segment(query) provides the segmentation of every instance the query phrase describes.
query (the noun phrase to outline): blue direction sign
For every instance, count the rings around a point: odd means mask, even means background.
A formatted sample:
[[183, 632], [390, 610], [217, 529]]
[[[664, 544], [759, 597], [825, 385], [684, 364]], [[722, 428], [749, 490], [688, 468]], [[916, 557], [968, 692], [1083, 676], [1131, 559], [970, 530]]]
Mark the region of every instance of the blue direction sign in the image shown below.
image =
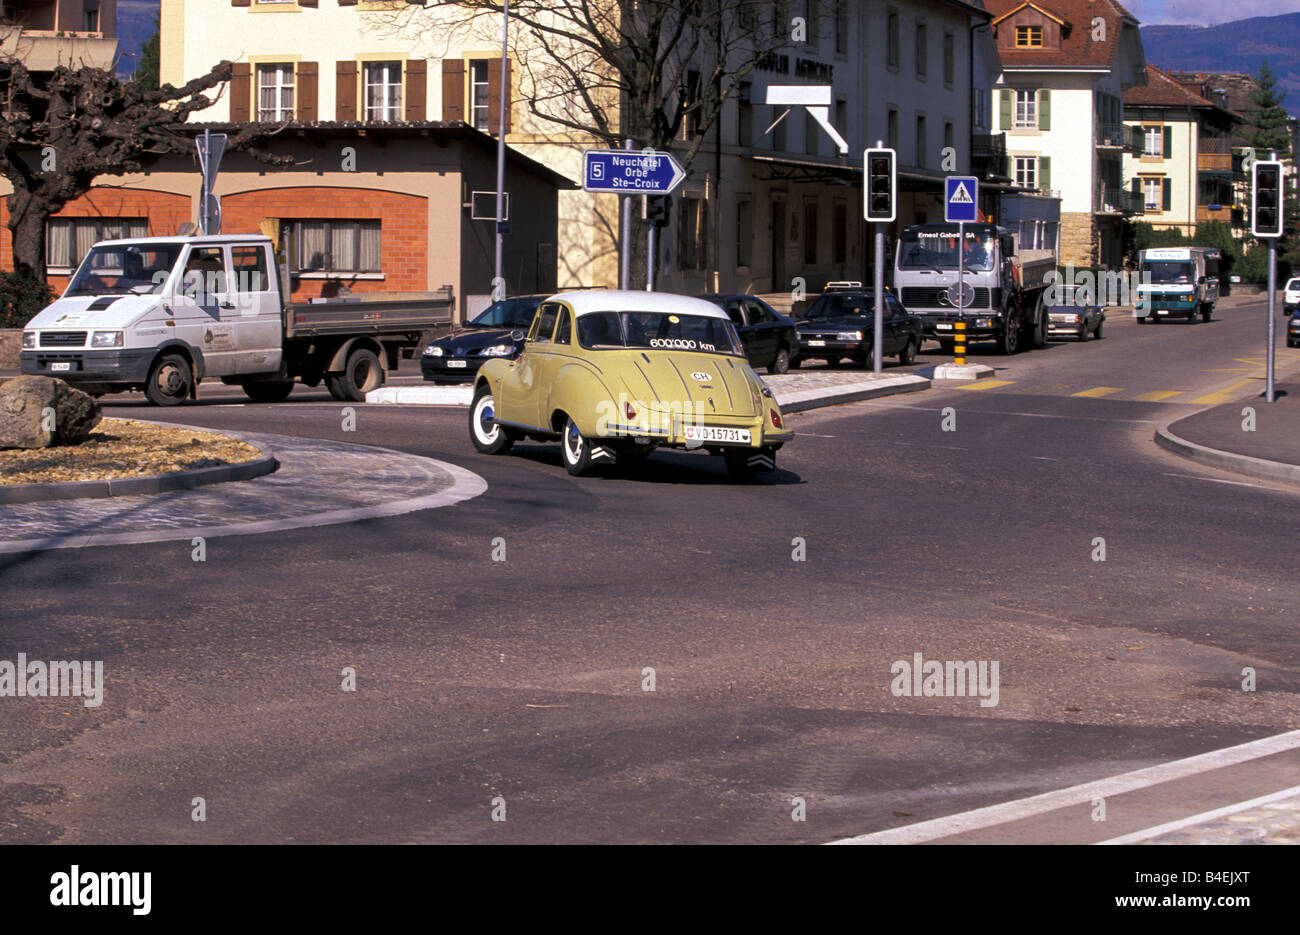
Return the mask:
[[978, 179], [974, 177], [950, 176], [945, 178], [945, 221], [949, 223], [960, 222], [973, 223], [978, 221]]
[[667, 194], [673, 191], [685, 177], [685, 172], [670, 153], [657, 151], [617, 150], [589, 150], [584, 152], [583, 189], [590, 192], [629, 194]]

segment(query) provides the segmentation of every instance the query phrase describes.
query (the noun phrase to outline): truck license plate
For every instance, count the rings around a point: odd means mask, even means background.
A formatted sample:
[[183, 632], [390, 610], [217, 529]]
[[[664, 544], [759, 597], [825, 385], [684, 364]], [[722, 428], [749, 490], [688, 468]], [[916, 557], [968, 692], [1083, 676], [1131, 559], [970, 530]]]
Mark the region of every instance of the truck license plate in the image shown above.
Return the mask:
[[952, 330], [952, 325], [950, 324], [938, 323], [940, 324], [936, 324], [936, 330]]
[[467, 362], [463, 360], [450, 360], [446, 362], [447, 368], [467, 368]]
[[50, 368], [51, 371], [71, 371], [71, 362], [54, 362], [56, 363], [51, 363]]

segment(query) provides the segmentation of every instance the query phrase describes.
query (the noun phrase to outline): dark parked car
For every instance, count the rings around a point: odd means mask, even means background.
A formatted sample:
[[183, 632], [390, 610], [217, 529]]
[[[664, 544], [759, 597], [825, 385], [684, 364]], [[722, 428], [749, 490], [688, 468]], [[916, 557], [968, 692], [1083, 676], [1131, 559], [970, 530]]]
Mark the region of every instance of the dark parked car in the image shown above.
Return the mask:
[[706, 294], [699, 297], [721, 307], [727, 312], [741, 339], [748, 362], [755, 369], [765, 367], [773, 374], [785, 373], [797, 349], [798, 340], [794, 321], [771, 308], [766, 302], [752, 295], [734, 294]]
[[[798, 322], [799, 350], [795, 365], [805, 360], [821, 358], [832, 364], [845, 357], [870, 366], [874, 343], [874, 292], [868, 291], [823, 293], [809, 307], [803, 320]], [[912, 364], [923, 340], [921, 319], [907, 312], [894, 293], [886, 292], [884, 299], [882, 342], [882, 355], [887, 356], [897, 355], [903, 365]]]
[[1300, 310], [1294, 312], [1288, 321], [1287, 338], [1287, 347], [1300, 347]]
[[1101, 338], [1105, 315], [1103, 308], [1095, 303], [1091, 289], [1085, 286], [1069, 285], [1058, 285], [1048, 290], [1045, 303], [1048, 316], [1048, 336], [1074, 336], [1083, 342], [1090, 334], [1095, 338]]
[[487, 360], [499, 357], [511, 360], [518, 356], [523, 346], [524, 336], [538, 307], [548, 295], [529, 295], [509, 298], [494, 303], [464, 326], [425, 346], [421, 359], [421, 369], [424, 380], [439, 383], [471, 382], [479, 366]]

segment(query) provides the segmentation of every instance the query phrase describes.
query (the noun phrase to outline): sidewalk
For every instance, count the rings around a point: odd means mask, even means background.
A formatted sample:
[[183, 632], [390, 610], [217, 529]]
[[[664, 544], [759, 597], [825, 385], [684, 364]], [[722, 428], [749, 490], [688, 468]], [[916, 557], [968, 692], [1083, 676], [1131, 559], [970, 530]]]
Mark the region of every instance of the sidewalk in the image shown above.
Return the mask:
[[[1154, 438], [1162, 447], [1202, 464], [1262, 479], [1300, 484], [1300, 382], [1276, 383], [1276, 401], [1270, 404], [1261, 397], [1253, 395], [1218, 405], [1159, 427]], [[1248, 407], [1254, 410], [1254, 430], [1250, 432], [1248, 418], [1242, 411]]]

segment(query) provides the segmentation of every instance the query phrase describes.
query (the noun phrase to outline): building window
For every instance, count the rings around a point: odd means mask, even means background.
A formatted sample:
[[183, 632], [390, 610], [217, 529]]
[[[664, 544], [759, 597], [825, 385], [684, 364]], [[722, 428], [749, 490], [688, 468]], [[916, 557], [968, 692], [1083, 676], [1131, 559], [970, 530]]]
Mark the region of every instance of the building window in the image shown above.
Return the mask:
[[1033, 90], [1016, 89], [1015, 94], [1014, 127], [1018, 129], [1036, 129], [1038, 125], [1037, 91]]
[[93, 245], [100, 240], [148, 237], [148, 224], [146, 218], [51, 218], [47, 223], [47, 264], [52, 269], [75, 269]]
[[470, 88], [471, 122], [474, 127], [482, 131], [489, 131], [489, 95], [488, 60], [471, 60], [470, 65]]
[[751, 266], [751, 253], [753, 232], [752, 217], [752, 203], [748, 201], [740, 201], [737, 205], [736, 250], [736, 266], [747, 268]]
[[1157, 210], [1161, 208], [1163, 193], [1163, 177], [1142, 177], [1142, 190], [1146, 210]]
[[807, 27], [807, 44], [815, 49], [819, 46], [820, 39], [819, 34], [819, 25], [820, 13], [818, 0], [805, 0], [804, 4]]
[[926, 164], [926, 151], [928, 147], [926, 120], [925, 116], [917, 115], [916, 119], [915, 134], [915, 144], [916, 148], [915, 159], [915, 165], [923, 168]]
[[707, 218], [705, 203], [702, 199], [693, 197], [684, 197], [681, 202], [681, 208], [678, 219], [678, 267], [684, 270], [704, 270], [707, 259], [707, 244], [706, 240]]
[[1143, 155], [1147, 157], [1154, 157], [1159, 158], [1163, 156], [1163, 128], [1159, 126], [1147, 126], [1143, 128], [1144, 138], [1144, 144]]
[[984, 88], [973, 88], [972, 123], [974, 128], [985, 129], [988, 125], [985, 118], [987, 112], [988, 96], [988, 90]]
[[954, 127], [952, 121], [945, 121], [943, 133], [943, 144], [946, 150], [950, 151], [955, 150], [954, 133]]
[[87, 3], [83, 13], [83, 24], [82, 29], [87, 32], [96, 33], [100, 31], [100, 11], [97, 3]]
[[1016, 46], [1020, 48], [1041, 48], [1043, 44], [1043, 26], [1027, 25], [1016, 27]]
[[849, 30], [848, 15], [848, 0], [835, 0], [835, 51], [840, 54], [847, 53], [848, 34]]
[[688, 71], [686, 83], [681, 91], [682, 115], [680, 140], [689, 142], [699, 135], [699, 105], [701, 97], [701, 75], [699, 71]]
[[751, 147], [754, 143], [752, 88], [751, 82], [740, 82], [738, 90], [737, 144], [742, 147]]
[[898, 146], [898, 111], [894, 108], [888, 109], [887, 124], [887, 132], [886, 136], [887, 146], [896, 150]]
[[891, 69], [899, 68], [900, 46], [900, 33], [899, 16], [898, 12], [890, 11], [887, 17], [887, 66]]
[[372, 62], [365, 65], [365, 116], [367, 121], [397, 121], [402, 119], [402, 67], [400, 62]]
[[946, 86], [953, 86], [955, 71], [955, 41], [953, 33], [945, 31], [943, 39], [943, 81]]
[[833, 206], [833, 264], [841, 265], [847, 262], [847, 243], [848, 237], [847, 204], [843, 201], [836, 201]]
[[1036, 189], [1038, 185], [1038, 157], [1016, 157], [1014, 161], [1015, 181], [1017, 186], [1027, 189]]
[[270, 122], [292, 120], [294, 116], [294, 66], [290, 64], [259, 65], [257, 72], [258, 76], [258, 120]]
[[924, 78], [927, 73], [927, 26], [923, 23], [917, 23], [915, 27], [915, 49], [916, 73], [918, 77]]
[[381, 271], [381, 223], [377, 220], [294, 220], [282, 222], [286, 240], [286, 254], [290, 269], [300, 272], [371, 273]]
[[804, 264], [812, 268], [817, 264], [818, 250], [818, 203], [814, 200], [804, 202]]

